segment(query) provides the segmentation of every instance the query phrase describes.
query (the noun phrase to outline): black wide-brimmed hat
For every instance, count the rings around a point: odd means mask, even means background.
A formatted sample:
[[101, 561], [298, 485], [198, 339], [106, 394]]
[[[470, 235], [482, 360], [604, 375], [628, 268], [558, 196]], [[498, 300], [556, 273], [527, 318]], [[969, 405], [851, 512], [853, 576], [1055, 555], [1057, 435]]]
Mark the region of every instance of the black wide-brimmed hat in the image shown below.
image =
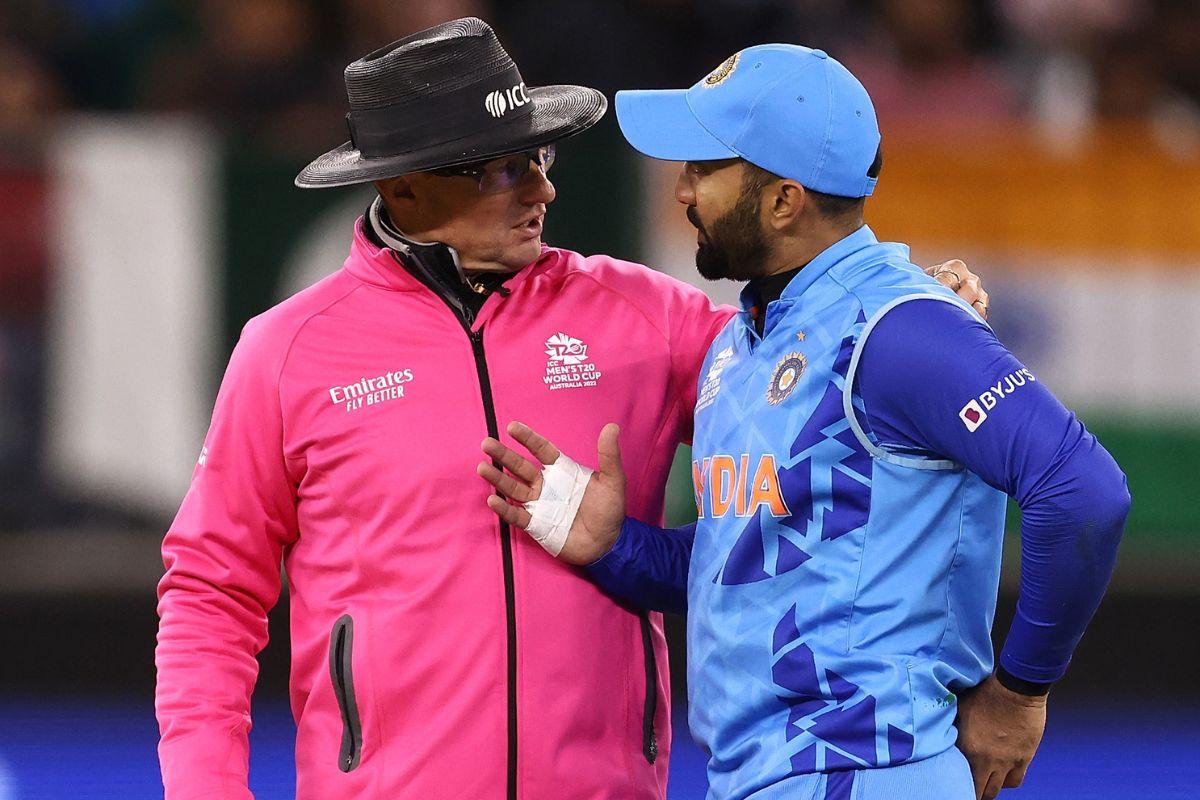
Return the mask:
[[591, 88], [566, 85], [527, 88], [514, 62], [498, 41], [490, 25], [471, 16], [441, 24], [388, 45], [347, 66], [344, 74], [350, 109], [347, 119], [352, 140], [312, 161], [295, 179], [297, 187], [322, 188], [367, 182], [412, 172], [459, 165], [524, 151], [579, 133], [596, 123], [608, 109], [604, 94]]

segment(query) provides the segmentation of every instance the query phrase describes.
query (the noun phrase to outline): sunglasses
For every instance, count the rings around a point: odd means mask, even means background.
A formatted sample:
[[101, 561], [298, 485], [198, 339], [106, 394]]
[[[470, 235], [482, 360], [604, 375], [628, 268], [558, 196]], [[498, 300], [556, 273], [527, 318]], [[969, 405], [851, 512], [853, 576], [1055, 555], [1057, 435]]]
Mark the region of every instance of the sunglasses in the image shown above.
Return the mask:
[[536, 164], [544, 174], [548, 172], [555, 160], [556, 148], [553, 143], [535, 149], [472, 164], [429, 170], [430, 173], [444, 177], [471, 177], [477, 181], [479, 190], [482, 194], [499, 194], [513, 189], [529, 170], [531, 164]]

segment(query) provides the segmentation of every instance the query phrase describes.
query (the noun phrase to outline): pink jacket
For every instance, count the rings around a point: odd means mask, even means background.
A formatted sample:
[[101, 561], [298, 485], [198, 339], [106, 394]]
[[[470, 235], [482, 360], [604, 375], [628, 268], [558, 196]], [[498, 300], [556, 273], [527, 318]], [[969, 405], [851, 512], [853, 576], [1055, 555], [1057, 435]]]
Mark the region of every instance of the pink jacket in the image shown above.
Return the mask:
[[247, 798], [249, 700], [257, 675], [256, 653], [267, 643], [267, 614], [281, 593], [280, 562], [288, 577], [292, 639], [291, 702], [296, 724], [297, 797], [303, 800], [583, 800], [664, 798], [670, 735], [667, 662], [660, 618], [621, 607], [522, 533], [501, 525], [484, 503], [490, 487], [474, 473], [484, 435], [520, 418], [593, 467], [598, 431], [608, 420], [620, 423], [632, 516], [661, 519], [664, 484], [676, 445], [689, 437], [699, 366], [709, 343], [731, 312], [714, 307], [702, 292], [639, 265], [551, 248], [509, 282], [510, 296], [491, 295], [469, 332], [443, 300], [363, 236], [360, 223], [345, 268], [249, 322], [230, 360], [193, 482], [162, 546], [166, 573], [160, 584], [156, 707], [161, 733], [159, 751], [167, 800]]

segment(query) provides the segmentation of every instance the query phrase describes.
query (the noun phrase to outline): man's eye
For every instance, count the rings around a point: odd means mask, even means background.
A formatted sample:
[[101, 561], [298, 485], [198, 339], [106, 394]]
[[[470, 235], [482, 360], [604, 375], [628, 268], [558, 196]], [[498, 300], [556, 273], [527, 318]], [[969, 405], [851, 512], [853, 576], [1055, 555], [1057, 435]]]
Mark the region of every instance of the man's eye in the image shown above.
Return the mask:
[[507, 181], [514, 182], [521, 177], [523, 170], [523, 166], [522, 161], [516, 158], [510, 158], [498, 165], [497, 172]]

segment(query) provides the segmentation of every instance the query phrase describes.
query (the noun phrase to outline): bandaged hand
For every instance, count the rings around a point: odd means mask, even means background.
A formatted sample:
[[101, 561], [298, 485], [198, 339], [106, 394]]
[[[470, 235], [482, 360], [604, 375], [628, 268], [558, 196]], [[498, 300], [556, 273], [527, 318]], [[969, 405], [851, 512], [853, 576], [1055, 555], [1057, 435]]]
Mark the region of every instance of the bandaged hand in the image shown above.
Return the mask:
[[596, 471], [581, 465], [559, 451], [557, 447], [522, 423], [512, 421], [506, 431], [537, 459], [533, 462], [490, 436], [480, 446], [493, 461], [478, 464], [477, 472], [498, 491], [487, 499], [489, 508], [508, 524], [523, 529], [549, 553], [569, 563], [583, 565], [597, 561], [611, 549], [619, 533], [625, 514], [625, 482], [619, 450], [619, 427], [611, 422], [600, 432]]

